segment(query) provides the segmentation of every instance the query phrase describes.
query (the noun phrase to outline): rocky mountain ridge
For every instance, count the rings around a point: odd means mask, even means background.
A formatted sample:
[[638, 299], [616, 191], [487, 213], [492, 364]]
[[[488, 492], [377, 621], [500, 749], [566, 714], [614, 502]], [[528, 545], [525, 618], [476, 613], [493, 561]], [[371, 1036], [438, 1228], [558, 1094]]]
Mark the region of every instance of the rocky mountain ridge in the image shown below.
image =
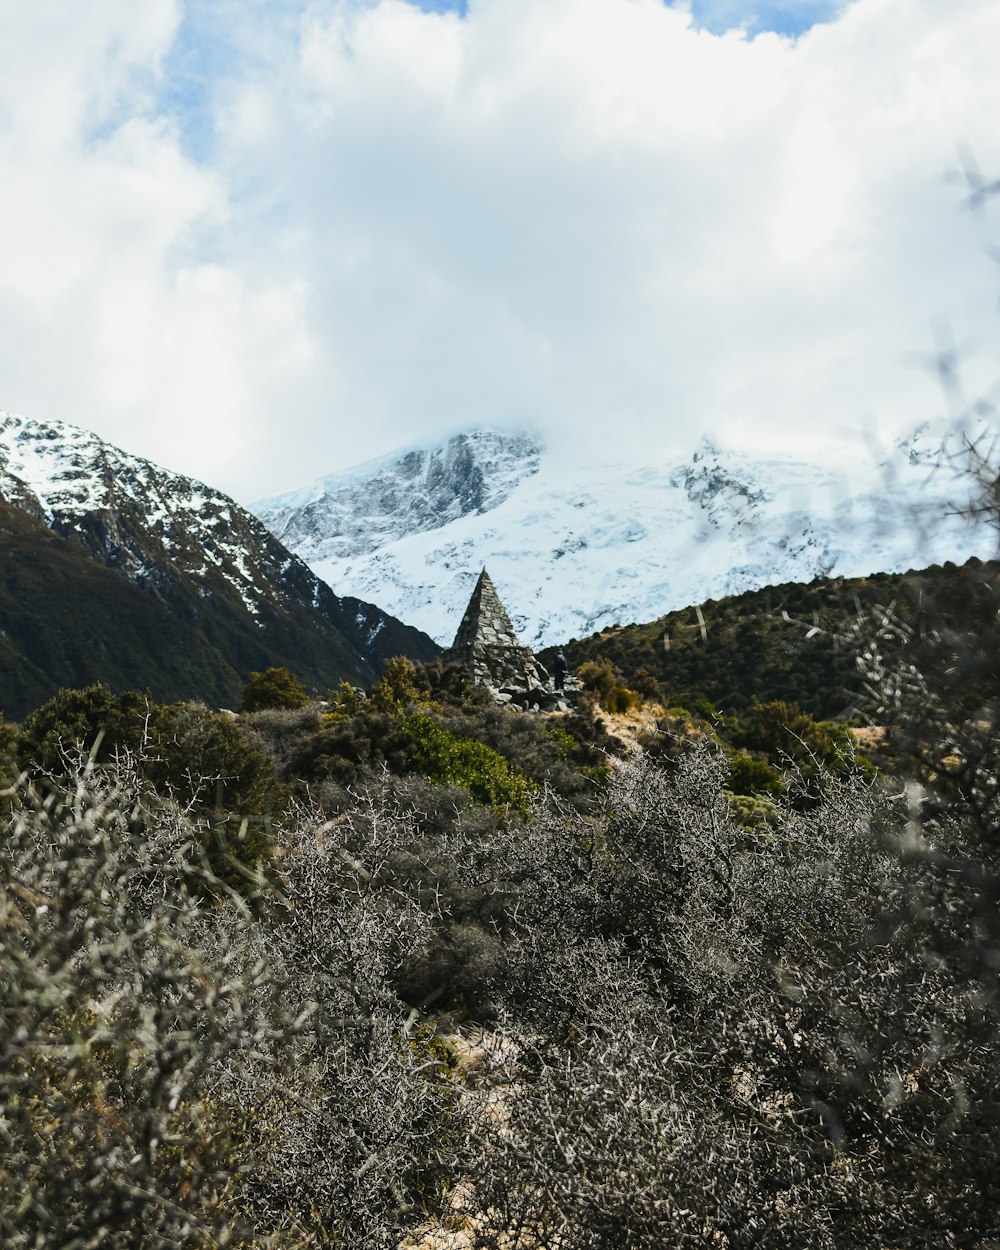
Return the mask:
[[500, 505], [523, 478], [537, 472], [542, 446], [528, 433], [505, 435], [488, 430], [472, 434], [459, 434], [437, 447], [404, 451], [319, 480], [303, 491], [286, 493], [253, 505], [253, 511], [279, 539], [308, 561], [335, 559], [370, 553], [412, 533], [440, 529], [466, 515], [486, 513]]
[[[76, 427], [3, 413], [0, 417], [0, 498], [7, 506], [4, 540], [9, 594], [0, 594], [0, 630], [16, 641], [7, 663], [29, 665], [60, 685], [100, 679], [106, 670], [95, 657], [104, 648], [96, 635], [89, 650], [67, 640], [54, 648], [61, 657], [36, 664], [29, 621], [23, 613], [27, 573], [42, 579], [58, 554], [63, 602], [53, 584], [47, 627], [72, 632], [75, 620], [66, 614], [66, 594], [79, 604], [89, 596], [107, 600], [110, 584], [102, 572], [109, 570], [141, 596], [114, 590], [120, 619], [104, 622], [98, 609], [92, 628], [118, 634], [129, 662], [115, 666], [119, 682], [150, 687], [158, 697], [195, 697], [231, 703], [252, 671], [282, 663], [320, 689], [345, 679], [368, 684], [391, 654], [430, 658], [438, 652], [431, 640], [360, 598], [340, 598], [256, 519], [222, 492], [133, 456]], [[151, 655], [151, 638], [166, 636], [158, 658]], [[169, 637], [186, 639], [182, 655], [172, 652]], [[19, 600], [10, 585], [11, 569], [19, 572]], [[44, 540], [45, 532], [62, 540], [62, 546]]]

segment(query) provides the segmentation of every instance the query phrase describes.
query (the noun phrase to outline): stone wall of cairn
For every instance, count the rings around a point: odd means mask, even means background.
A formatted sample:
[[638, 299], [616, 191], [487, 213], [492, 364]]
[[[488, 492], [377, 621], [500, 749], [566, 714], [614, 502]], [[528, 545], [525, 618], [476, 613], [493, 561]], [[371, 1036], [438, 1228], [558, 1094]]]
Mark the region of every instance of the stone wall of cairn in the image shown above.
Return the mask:
[[452, 646], [441, 657], [444, 662], [460, 664], [471, 672], [476, 684], [488, 688], [499, 702], [543, 710], [566, 705], [564, 698], [555, 692], [548, 674], [535, 658], [531, 649], [520, 644], [508, 615], [485, 569], [478, 581]]

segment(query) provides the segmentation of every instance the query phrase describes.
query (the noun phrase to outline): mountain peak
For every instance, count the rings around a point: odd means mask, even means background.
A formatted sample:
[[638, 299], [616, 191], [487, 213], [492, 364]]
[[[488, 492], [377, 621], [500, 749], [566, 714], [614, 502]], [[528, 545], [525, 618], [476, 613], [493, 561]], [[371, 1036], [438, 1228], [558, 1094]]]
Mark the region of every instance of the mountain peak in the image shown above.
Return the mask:
[[441, 528], [467, 515], [487, 512], [499, 506], [523, 480], [538, 471], [543, 446], [527, 431], [504, 433], [490, 429], [460, 432], [436, 447], [411, 448], [344, 472], [321, 478], [303, 491], [294, 491], [256, 502], [251, 509], [277, 537], [312, 562], [368, 555], [405, 535]]
[[774, 454], [754, 457], [709, 440], [658, 463], [612, 460], [573, 463], [544, 449], [536, 438], [483, 431], [456, 436], [435, 448], [414, 450], [369, 474], [347, 474], [350, 486], [329, 490], [322, 508], [258, 507], [258, 514], [323, 577], [379, 601], [447, 646], [484, 563], [510, 592], [506, 597], [515, 630], [532, 648], [579, 637], [616, 623], [654, 619], [669, 610], [766, 585], [832, 574], [851, 576], [995, 554], [990, 533], [971, 529], [954, 512], [955, 481], [939, 479], [928, 490], [926, 463], [901, 454], [898, 470], [890, 475], [874, 456], [857, 455], [844, 475], [828, 460]]

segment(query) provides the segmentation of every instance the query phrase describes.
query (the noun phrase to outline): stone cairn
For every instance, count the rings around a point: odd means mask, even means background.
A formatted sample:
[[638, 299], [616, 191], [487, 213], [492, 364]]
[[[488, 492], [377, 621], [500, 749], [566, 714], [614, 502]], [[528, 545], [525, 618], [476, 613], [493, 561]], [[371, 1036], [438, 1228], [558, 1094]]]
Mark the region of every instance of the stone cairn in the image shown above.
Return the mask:
[[549, 675], [530, 649], [519, 642], [510, 619], [485, 568], [479, 577], [452, 645], [440, 658], [445, 663], [458, 664], [470, 671], [475, 684], [486, 687], [498, 701], [534, 710], [553, 710], [569, 706], [561, 691], [556, 693]]

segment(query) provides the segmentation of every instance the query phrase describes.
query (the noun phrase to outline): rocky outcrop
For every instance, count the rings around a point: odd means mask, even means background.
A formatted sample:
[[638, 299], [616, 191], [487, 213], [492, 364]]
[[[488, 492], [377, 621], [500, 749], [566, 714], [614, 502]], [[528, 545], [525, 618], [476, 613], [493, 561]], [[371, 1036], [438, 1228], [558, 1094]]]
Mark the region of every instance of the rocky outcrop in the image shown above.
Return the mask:
[[538, 470], [542, 448], [530, 434], [479, 431], [455, 435], [439, 447], [412, 450], [351, 472], [322, 478], [304, 491], [294, 491], [257, 502], [251, 509], [282, 542], [309, 561], [362, 558], [409, 534], [437, 530], [466, 516], [487, 512], [499, 506], [519, 484]]

